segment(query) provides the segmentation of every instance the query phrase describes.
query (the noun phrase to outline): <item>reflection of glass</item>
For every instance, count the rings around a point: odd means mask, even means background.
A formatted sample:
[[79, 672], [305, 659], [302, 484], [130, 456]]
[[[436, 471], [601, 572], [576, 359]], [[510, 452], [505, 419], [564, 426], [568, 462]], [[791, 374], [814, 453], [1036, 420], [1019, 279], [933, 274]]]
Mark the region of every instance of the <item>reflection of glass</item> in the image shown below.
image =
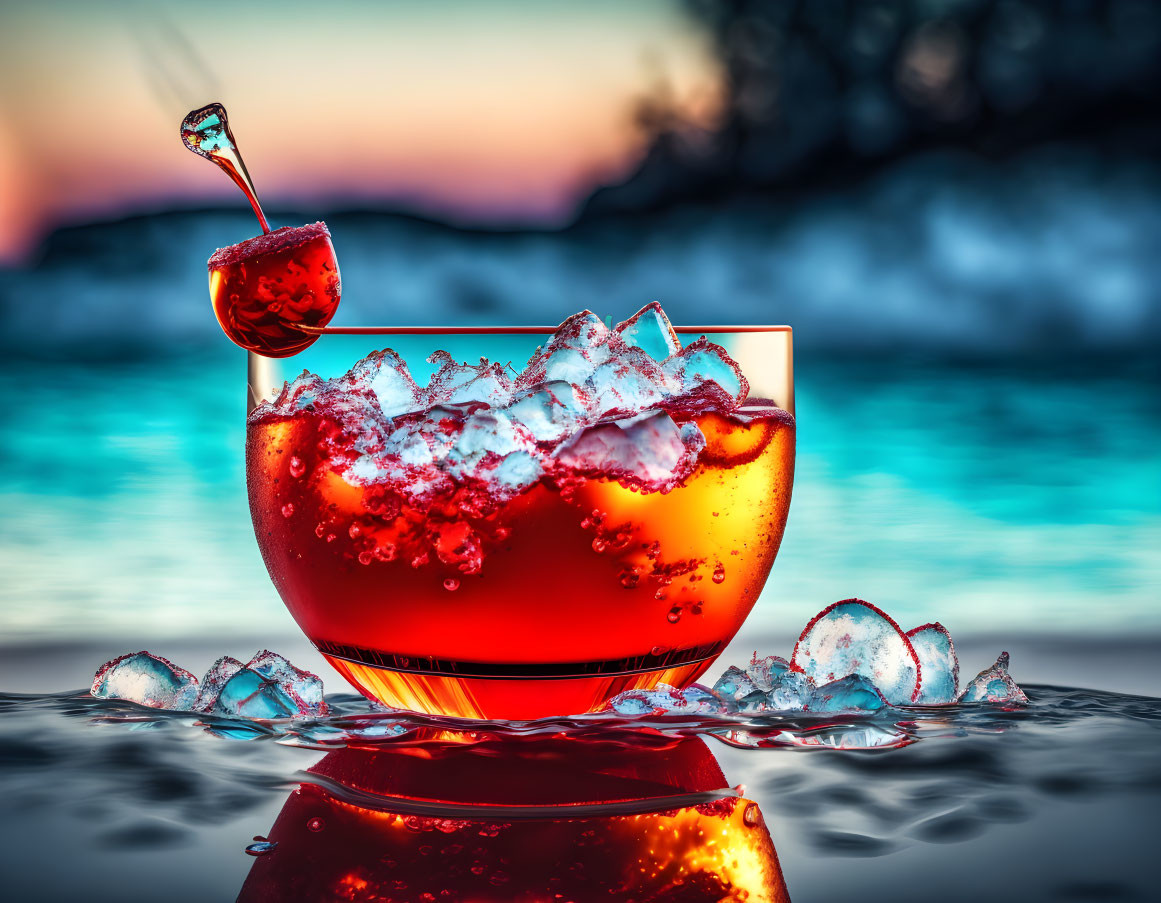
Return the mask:
[[[613, 481], [590, 480], [565, 492], [541, 482], [496, 509], [474, 516], [452, 502], [440, 510], [418, 511], [359, 487], [329, 470], [318, 446], [333, 425], [310, 414], [252, 423], [247, 438], [247, 480], [256, 535], [272, 579], [297, 622], [334, 667], [367, 694], [396, 707], [470, 717], [523, 718], [590, 711], [625, 689], [688, 684], [705, 671], [743, 623], [765, 583], [781, 539], [790, 499], [794, 454], [791, 334], [785, 327], [733, 328], [682, 328], [687, 343], [702, 333], [733, 355], [752, 382], [744, 418], [691, 413], [708, 442], [693, 473], [670, 492], [635, 492]], [[519, 370], [551, 329], [518, 330], [325, 330], [320, 340], [289, 363], [250, 355], [250, 404], [275, 395], [286, 379], [306, 369], [325, 377], [338, 376], [373, 349], [391, 347], [401, 355], [421, 384], [434, 368], [424, 361], [439, 348], [460, 360], [510, 361]], [[479, 574], [465, 575], [444, 561], [443, 548], [453, 548], [463, 529], [485, 556]]]
[[788, 897], [770, 835], [756, 803], [732, 794], [713, 756], [699, 739], [659, 741], [656, 749], [640, 749], [609, 742], [535, 740], [463, 745], [430, 738], [424, 743], [379, 751], [344, 749], [327, 755], [288, 799], [269, 835], [274, 851], [256, 859], [238, 899], [242, 901], [329, 900], [471, 901], [578, 900], [784, 901]]

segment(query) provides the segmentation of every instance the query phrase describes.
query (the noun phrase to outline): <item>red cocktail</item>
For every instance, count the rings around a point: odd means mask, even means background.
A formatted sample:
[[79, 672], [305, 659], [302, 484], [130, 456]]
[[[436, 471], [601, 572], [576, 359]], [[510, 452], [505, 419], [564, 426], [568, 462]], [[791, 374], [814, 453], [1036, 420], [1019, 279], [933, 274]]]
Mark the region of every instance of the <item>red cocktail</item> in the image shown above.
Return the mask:
[[[535, 386], [505, 385], [492, 403], [446, 399], [417, 411], [382, 410], [366, 379], [299, 380], [248, 418], [247, 479], [256, 535], [274, 584], [299, 624], [333, 666], [367, 694], [392, 706], [471, 717], [523, 718], [591, 711], [622, 690], [693, 682], [725, 647], [757, 600], [775, 558], [789, 507], [794, 458], [789, 329], [697, 329], [726, 347], [756, 384], [728, 411], [694, 392], [628, 418], [596, 413], [570, 437], [548, 439], [516, 418]], [[342, 348], [391, 345], [410, 363], [450, 344], [521, 364], [550, 331], [357, 331], [327, 336], [294, 367], [342, 373]], [[252, 357], [251, 397], [261, 400], [278, 385], [277, 363]], [[447, 374], [448, 361], [437, 356], [433, 387]], [[470, 380], [498, 379], [494, 371], [480, 366]], [[618, 373], [612, 384], [624, 388], [634, 375]], [[374, 379], [381, 381], [381, 360], [372, 355]], [[491, 384], [468, 394], [488, 395]]]

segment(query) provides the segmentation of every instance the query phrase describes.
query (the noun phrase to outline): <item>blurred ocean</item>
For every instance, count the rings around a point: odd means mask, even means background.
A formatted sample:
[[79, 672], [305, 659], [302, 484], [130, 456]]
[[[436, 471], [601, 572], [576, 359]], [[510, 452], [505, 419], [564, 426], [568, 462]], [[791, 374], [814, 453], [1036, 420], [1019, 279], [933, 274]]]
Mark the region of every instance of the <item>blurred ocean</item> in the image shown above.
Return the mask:
[[[799, 444], [795, 491], [786, 537], [767, 590], [735, 647], [773, 650], [830, 601], [866, 597], [909, 625], [940, 619], [959, 637], [1161, 638], [1161, 290], [1161, 186], [1149, 169], [1103, 170], [1063, 151], [1025, 157], [997, 169], [948, 156], [914, 161], [851, 193], [753, 210], [740, 205], [578, 226], [559, 233], [474, 233], [376, 213], [329, 215], [345, 283], [338, 323], [552, 323], [585, 306], [620, 317], [657, 298], [678, 322], [786, 322], [795, 327]], [[113, 653], [176, 642], [209, 647], [243, 635], [272, 646], [298, 641], [296, 628], [271, 587], [253, 539], [243, 484], [244, 359], [219, 333], [206, 298], [204, 260], [213, 249], [253, 233], [248, 212], [175, 213], [57, 232], [38, 262], [0, 278], [7, 363], [0, 374], [7, 411], [0, 427], [0, 557], [4, 570], [0, 645], [9, 649], [85, 641]], [[1147, 693], [1156, 674], [1121, 687]]]

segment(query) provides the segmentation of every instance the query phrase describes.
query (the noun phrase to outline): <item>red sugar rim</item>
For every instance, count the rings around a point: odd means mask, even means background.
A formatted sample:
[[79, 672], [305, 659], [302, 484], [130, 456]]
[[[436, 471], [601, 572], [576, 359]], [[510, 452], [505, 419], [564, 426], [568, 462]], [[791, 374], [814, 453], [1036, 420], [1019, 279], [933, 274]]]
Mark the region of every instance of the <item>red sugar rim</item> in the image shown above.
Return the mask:
[[321, 237], [330, 238], [329, 229], [323, 221], [296, 227], [282, 227], [269, 233], [251, 238], [237, 244], [216, 250], [206, 263], [209, 269], [236, 264], [242, 261], [300, 246], [311, 240]]
[[916, 703], [920, 695], [920, 691], [922, 671], [921, 664], [908, 635], [899, 626], [897, 622], [883, 611], [870, 603], [857, 598], [850, 598], [833, 603], [825, 608], [811, 619], [801, 633], [793, 651], [790, 661], [791, 670], [801, 673], [805, 673], [804, 669], [798, 663], [798, 656], [800, 647], [813, 626], [840, 605], [854, 604], [863, 606], [883, 618], [895, 629], [902, 640], [915, 665], [915, 685], [911, 695], [911, 701]]
[[960, 666], [953, 639], [945, 627], [939, 622], [929, 622], [906, 632], [905, 636], [909, 639], [914, 636], [926, 630], [933, 630], [943, 634], [947, 638], [951, 654], [954, 662], [952, 674], [953, 674], [953, 687], [958, 695], [959, 685]]

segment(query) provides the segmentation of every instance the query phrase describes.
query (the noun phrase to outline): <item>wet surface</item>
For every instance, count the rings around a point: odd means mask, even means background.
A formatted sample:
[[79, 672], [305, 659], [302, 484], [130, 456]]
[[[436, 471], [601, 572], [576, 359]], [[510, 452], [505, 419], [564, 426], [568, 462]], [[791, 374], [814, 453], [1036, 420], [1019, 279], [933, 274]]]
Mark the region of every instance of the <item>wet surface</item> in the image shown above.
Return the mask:
[[[328, 718], [298, 721], [249, 722], [151, 710], [77, 693], [0, 696], [0, 796], [10, 829], [0, 855], [6, 882], [17, 898], [54, 899], [82, 893], [89, 899], [121, 899], [128, 889], [150, 887], [172, 899], [233, 899], [256, 860], [246, 849], [264, 843], [289, 794], [305, 782], [352, 806], [342, 775], [306, 774], [319, 765], [320, 752], [354, 745], [411, 756], [438, 736], [502, 762], [531, 742], [567, 742], [572, 755], [591, 757], [613, 747], [664, 750], [693, 734], [705, 740], [728, 784], [761, 806], [793, 900], [862, 899], [1150, 899], [1152, 842], [1161, 823], [1161, 699], [1032, 685], [1027, 708], [969, 706], [941, 709], [897, 709], [871, 717], [657, 717], [646, 720], [589, 716], [518, 724], [472, 723], [371, 711], [364, 699], [340, 693], [327, 698], [334, 711]], [[891, 748], [855, 751], [828, 746], [883, 742]], [[258, 858], [276, 863], [277, 846]]]

